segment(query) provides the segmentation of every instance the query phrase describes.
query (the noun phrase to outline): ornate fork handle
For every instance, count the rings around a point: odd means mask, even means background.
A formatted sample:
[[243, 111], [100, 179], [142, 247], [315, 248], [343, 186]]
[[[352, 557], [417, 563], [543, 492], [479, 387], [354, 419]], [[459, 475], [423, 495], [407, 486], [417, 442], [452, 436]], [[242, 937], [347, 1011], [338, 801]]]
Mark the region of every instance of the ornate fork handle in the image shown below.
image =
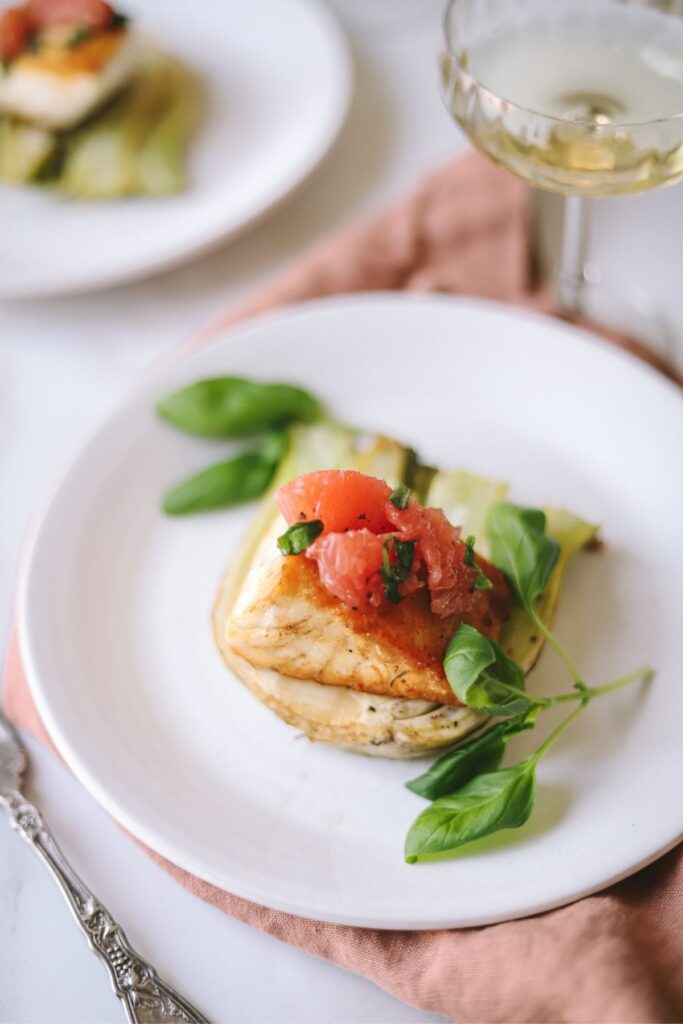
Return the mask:
[[138, 955], [127, 939], [124, 932], [104, 907], [84, 884], [66, 860], [36, 807], [24, 799], [17, 791], [4, 798], [11, 823], [40, 856], [56, 880], [92, 950], [98, 955], [107, 968], [115, 994], [123, 1003], [128, 1021], [134, 1024], [155, 1024], [161, 1022], [208, 1024], [206, 1018], [158, 976], [154, 968]]

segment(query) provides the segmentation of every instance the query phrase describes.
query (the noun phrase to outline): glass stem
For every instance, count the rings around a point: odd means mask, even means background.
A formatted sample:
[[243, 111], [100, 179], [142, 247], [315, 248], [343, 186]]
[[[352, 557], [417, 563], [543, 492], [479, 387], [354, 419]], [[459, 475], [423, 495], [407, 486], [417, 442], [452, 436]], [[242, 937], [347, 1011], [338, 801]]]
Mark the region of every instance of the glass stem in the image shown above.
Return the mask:
[[556, 295], [560, 312], [570, 319], [582, 315], [601, 326], [621, 334], [660, 359], [660, 369], [667, 370], [667, 363], [676, 362], [676, 336], [654, 297], [639, 289], [632, 289], [627, 297], [605, 285], [601, 281], [600, 268], [589, 260], [591, 200], [579, 195], [566, 195], [563, 200], [563, 215], [560, 260], [555, 273]]
[[585, 270], [588, 253], [589, 229], [589, 213], [588, 200], [578, 195], [566, 195], [564, 200], [560, 263], [557, 276], [558, 298], [561, 311], [570, 315], [578, 315], [582, 310], [582, 293], [586, 280]]

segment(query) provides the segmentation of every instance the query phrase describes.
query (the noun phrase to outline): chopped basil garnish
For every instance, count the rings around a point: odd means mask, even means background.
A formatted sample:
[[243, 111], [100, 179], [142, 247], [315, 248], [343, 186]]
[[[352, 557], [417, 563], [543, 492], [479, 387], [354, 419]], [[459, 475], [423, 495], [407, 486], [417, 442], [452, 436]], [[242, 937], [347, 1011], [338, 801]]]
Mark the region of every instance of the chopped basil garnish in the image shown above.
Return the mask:
[[463, 561], [465, 565], [476, 570], [476, 576], [473, 585], [473, 590], [483, 590], [492, 588], [491, 582], [481, 569], [476, 560], [474, 549], [475, 540], [474, 536], [468, 536], [465, 542], [466, 546], [466, 552]]
[[85, 27], [78, 27], [73, 32], [69, 38], [67, 44], [68, 48], [71, 49], [77, 47], [91, 38], [91, 31]]
[[306, 522], [298, 522], [291, 525], [277, 540], [278, 549], [285, 555], [297, 555], [303, 552], [322, 532], [324, 528], [322, 520], [313, 520]]
[[[385, 588], [385, 595], [391, 603], [396, 604], [400, 602], [399, 584], [407, 579], [412, 568], [414, 556], [415, 541], [402, 541], [394, 537], [389, 537], [384, 543], [382, 551], [382, 563], [379, 572]], [[392, 562], [390, 551], [396, 556]]]
[[394, 541], [394, 548], [396, 553], [399, 570], [403, 579], [406, 579], [410, 573], [414, 558], [415, 541], [402, 541], [398, 539]]
[[410, 497], [410, 490], [405, 483], [399, 483], [397, 487], [392, 492], [389, 499], [397, 508], [402, 510], [406, 508]]

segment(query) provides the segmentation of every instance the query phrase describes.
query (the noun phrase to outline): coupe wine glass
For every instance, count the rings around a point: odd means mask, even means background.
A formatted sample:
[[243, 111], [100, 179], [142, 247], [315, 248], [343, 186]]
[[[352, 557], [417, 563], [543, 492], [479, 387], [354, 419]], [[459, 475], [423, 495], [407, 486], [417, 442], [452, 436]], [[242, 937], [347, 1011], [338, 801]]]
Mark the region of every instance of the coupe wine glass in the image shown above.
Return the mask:
[[588, 202], [591, 198], [635, 193], [683, 180], [683, 0], [449, 0], [444, 17], [445, 46], [441, 61], [441, 78], [446, 106], [477, 147], [505, 169], [535, 186], [564, 194], [564, 223], [560, 262], [556, 279], [560, 308], [570, 316], [587, 315], [596, 319], [596, 308], [608, 308], [608, 316], [597, 314], [609, 326], [624, 326], [666, 355], [672, 340], [666, 325], [647, 300], [612, 295], [601, 282], [597, 267], [587, 262]]

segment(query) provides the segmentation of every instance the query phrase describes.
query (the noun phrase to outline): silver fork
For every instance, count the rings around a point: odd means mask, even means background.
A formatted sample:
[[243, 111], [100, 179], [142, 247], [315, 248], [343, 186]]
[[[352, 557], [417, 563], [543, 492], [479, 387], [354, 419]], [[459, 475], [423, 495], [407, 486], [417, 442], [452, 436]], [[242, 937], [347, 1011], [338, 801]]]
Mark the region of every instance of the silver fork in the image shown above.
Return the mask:
[[27, 765], [27, 755], [14, 729], [0, 712], [0, 803], [6, 807], [11, 824], [32, 847], [47, 866], [65, 898], [76, 921], [93, 951], [106, 966], [115, 994], [123, 1004], [128, 1021], [139, 1024], [155, 1024], [161, 1022], [208, 1024], [207, 1019], [169, 985], [158, 976], [154, 968], [133, 949], [121, 928], [69, 865], [37, 809], [21, 795], [20, 788]]

